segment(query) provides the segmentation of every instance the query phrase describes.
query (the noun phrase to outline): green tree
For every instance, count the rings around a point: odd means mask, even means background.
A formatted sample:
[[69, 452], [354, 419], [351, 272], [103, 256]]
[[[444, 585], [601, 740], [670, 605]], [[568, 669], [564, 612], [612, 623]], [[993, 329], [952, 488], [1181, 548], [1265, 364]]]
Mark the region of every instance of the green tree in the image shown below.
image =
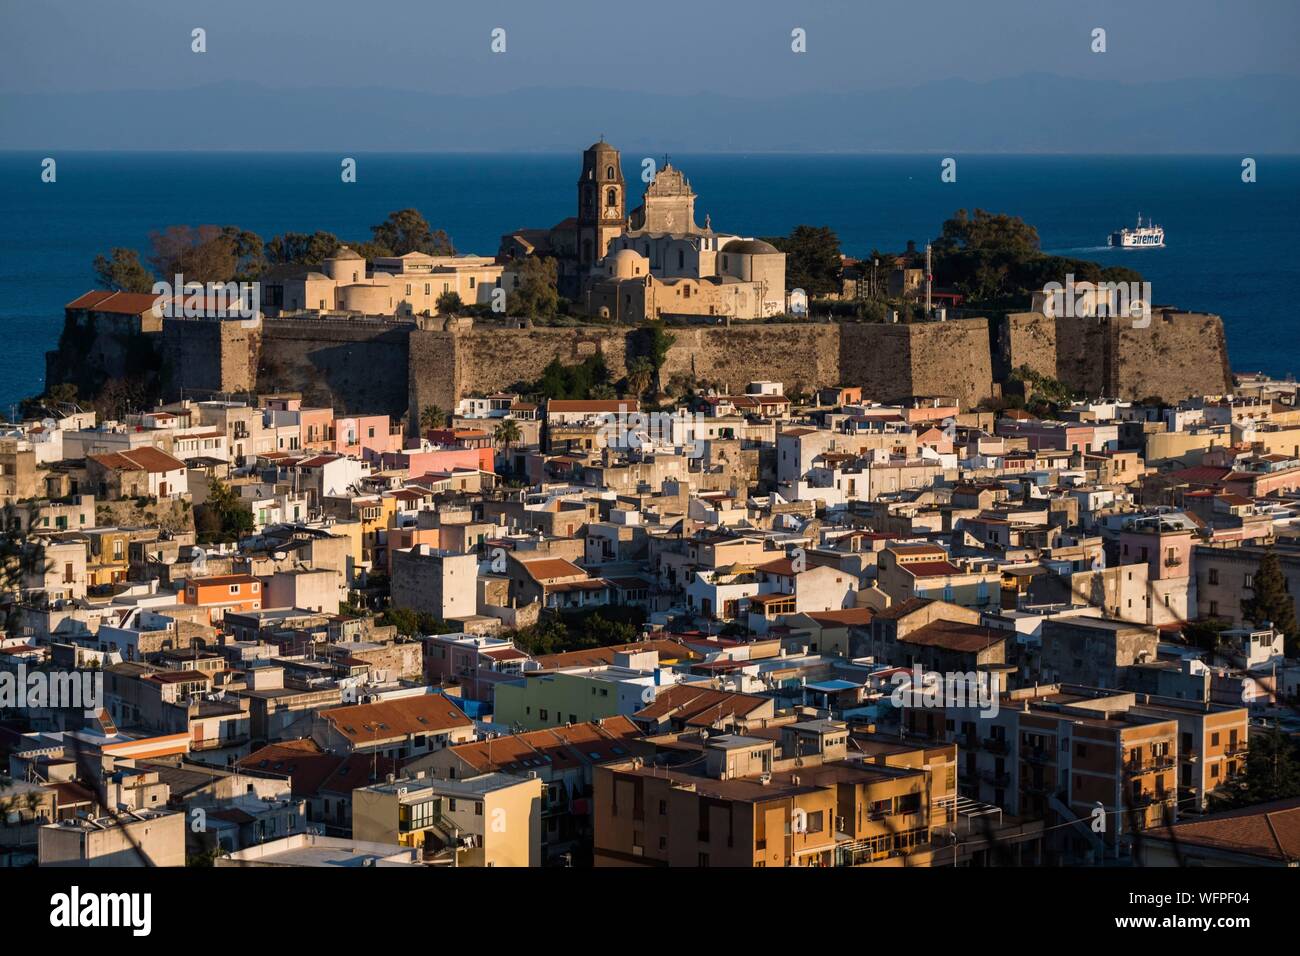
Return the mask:
[[628, 371], [626, 379], [627, 392], [633, 397], [639, 398], [649, 387], [654, 378], [655, 368], [649, 359], [644, 356], [637, 356], [628, 365]]
[[648, 323], [646, 335], [647, 357], [652, 369], [652, 381], [654, 389], [657, 394], [663, 392], [662, 383], [662, 370], [671, 348], [676, 341], [676, 336], [667, 331], [662, 321]]
[[417, 632], [422, 635], [429, 635], [454, 633], [461, 629], [457, 625], [446, 621], [427, 611], [420, 611], [416, 613]]
[[437, 429], [445, 427], [447, 419], [447, 413], [437, 404], [425, 405], [420, 414], [420, 426], [422, 430]]
[[504, 458], [509, 469], [511, 448], [522, 439], [521, 428], [514, 418], [508, 417], [501, 420], [494, 429], [494, 439], [502, 447]]
[[252, 532], [254, 527], [252, 511], [243, 504], [238, 492], [214, 476], [209, 479], [208, 500], [196, 509], [195, 515], [196, 531], [199, 539], [205, 542], [233, 541]]
[[261, 237], [255, 233], [235, 226], [225, 226], [222, 231], [222, 235], [230, 244], [235, 260], [235, 268], [233, 278], [239, 281], [255, 281], [266, 268], [267, 262], [264, 243]]
[[1300, 796], [1300, 765], [1296, 758], [1295, 746], [1290, 737], [1275, 726], [1263, 732], [1251, 732], [1244, 776], [1240, 783], [1240, 790], [1234, 803], [1238, 805], [1249, 805]]
[[310, 235], [293, 232], [288, 232], [274, 237], [266, 244], [265, 255], [268, 263], [316, 265], [334, 254], [343, 243], [332, 233], [318, 231]]
[[1017, 217], [1004, 214], [995, 214], [977, 208], [972, 216], [964, 209], [959, 209], [955, 215], [944, 223], [940, 237], [933, 245], [934, 252], [950, 252], [958, 250], [1005, 252], [1022, 258], [1033, 256], [1039, 252], [1039, 239], [1036, 229]]
[[1241, 602], [1243, 617], [1260, 627], [1266, 620], [1285, 635], [1287, 656], [1295, 656], [1297, 644], [1295, 603], [1287, 588], [1287, 583], [1275, 550], [1271, 546], [1261, 559], [1257, 570], [1253, 577], [1253, 596]]
[[409, 208], [390, 213], [384, 222], [371, 228], [374, 243], [390, 250], [392, 255], [399, 256], [412, 252], [419, 252], [431, 255], [455, 255], [456, 251], [449, 236], [442, 230], [434, 230], [417, 209]]
[[509, 290], [507, 296], [507, 311], [508, 315], [547, 319], [554, 317], [558, 308], [559, 298], [557, 288], [557, 264], [553, 258], [528, 257], [513, 263], [519, 280], [517, 286]]
[[150, 261], [156, 272], [170, 282], [174, 275], [181, 274], [186, 282], [228, 282], [236, 276], [240, 262], [237, 239], [222, 228], [212, 225], [202, 225], [196, 228], [186, 225], [174, 225], [150, 234], [153, 251]]
[[827, 226], [798, 225], [788, 236], [767, 238], [768, 242], [786, 254], [786, 289], [801, 288], [810, 298], [840, 291], [840, 277], [842, 270], [842, 258], [838, 236]]
[[113, 247], [108, 257], [100, 255], [95, 258], [93, 266], [99, 284], [105, 289], [133, 293], [151, 293], [155, 281], [152, 273], [140, 262], [138, 253], [135, 249]]
[[596, 390], [602, 390], [610, 384], [610, 372], [602, 354], [598, 353], [574, 365], [565, 365], [555, 358], [546, 366], [540, 379], [526, 392], [540, 399], [592, 399]]
[[416, 636], [419, 632], [419, 621], [417, 612], [410, 608], [390, 607], [383, 612], [379, 619], [379, 623], [383, 626], [394, 626], [399, 634], [408, 637]]
[[463, 303], [458, 293], [453, 290], [448, 290], [440, 295], [436, 301], [436, 309], [439, 314], [450, 315], [456, 315], [463, 307]]

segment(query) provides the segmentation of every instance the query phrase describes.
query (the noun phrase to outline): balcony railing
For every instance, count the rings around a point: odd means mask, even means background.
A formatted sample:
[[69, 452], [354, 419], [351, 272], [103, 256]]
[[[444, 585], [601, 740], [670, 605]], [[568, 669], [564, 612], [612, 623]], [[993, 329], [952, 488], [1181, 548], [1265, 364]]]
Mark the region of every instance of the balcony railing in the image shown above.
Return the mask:
[[1131, 796], [1130, 803], [1134, 808], [1146, 808], [1155, 805], [1168, 803], [1175, 795], [1175, 791], [1158, 792], [1154, 791], [1145, 791], [1136, 795]]
[[1175, 758], [1171, 755], [1161, 755], [1137, 760], [1130, 759], [1125, 761], [1124, 766], [1125, 772], [1132, 775], [1139, 775], [1171, 769], [1175, 764]]
[[992, 753], [1005, 754], [1009, 752], [1009, 743], [1006, 739], [990, 738], [984, 738], [982, 742], [983, 749]]

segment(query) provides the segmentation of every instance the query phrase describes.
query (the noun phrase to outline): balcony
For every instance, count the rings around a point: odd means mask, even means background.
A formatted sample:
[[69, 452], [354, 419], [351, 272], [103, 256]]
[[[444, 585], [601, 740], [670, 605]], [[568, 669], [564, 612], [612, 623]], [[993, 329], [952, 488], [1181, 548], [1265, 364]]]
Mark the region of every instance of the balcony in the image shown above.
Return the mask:
[[983, 769], [978, 772], [979, 778], [990, 785], [997, 787], [1005, 787], [1010, 784], [1011, 778], [1009, 772]]
[[1007, 754], [1009, 751], [1009, 743], [1006, 739], [990, 738], [984, 738], [981, 742], [982, 749], [994, 754]]
[[1023, 761], [1033, 764], [1046, 764], [1055, 762], [1055, 757], [1053, 752], [1045, 748], [1022, 748], [1020, 756]]
[[1124, 772], [1130, 775], [1140, 775], [1167, 770], [1173, 768], [1176, 762], [1174, 756], [1166, 754], [1139, 760], [1128, 759], [1124, 763]]
[[1145, 791], [1130, 797], [1130, 805], [1137, 809], [1144, 809], [1156, 805], [1168, 804], [1175, 796], [1175, 791], [1158, 792], [1154, 791]]

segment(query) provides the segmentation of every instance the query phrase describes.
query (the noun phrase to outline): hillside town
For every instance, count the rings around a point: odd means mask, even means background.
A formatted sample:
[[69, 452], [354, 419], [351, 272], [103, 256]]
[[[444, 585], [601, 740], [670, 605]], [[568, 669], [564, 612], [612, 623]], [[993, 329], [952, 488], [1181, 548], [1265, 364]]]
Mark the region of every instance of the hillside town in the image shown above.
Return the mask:
[[1295, 382], [1238, 374], [1232, 392], [1165, 404], [1097, 397], [974, 410], [943, 394], [883, 402], [852, 381], [799, 396], [783, 381], [752, 381], [671, 398], [646, 375], [607, 398], [543, 398], [511, 392], [468, 395], [413, 422], [310, 405], [295, 393], [178, 400], [109, 420], [75, 402], [49, 401], [1, 427], [0, 492], [7, 524], [4, 633], [0, 634], [0, 862], [6, 865], [891, 867], [1213, 864], [1295, 866], [1300, 797], [1291, 755], [1299, 725], [1294, 594], [1300, 593], [1300, 405]]
[[[678, 867], [1293, 866], [1300, 863], [1299, 671], [1295, 595], [1300, 593], [1300, 397], [1296, 381], [1229, 371], [1220, 319], [1127, 297], [1132, 271], [1042, 255], [1034, 228], [1010, 216], [959, 211], [932, 246], [855, 260], [825, 226], [769, 239], [715, 230], [684, 173], [665, 158], [630, 211], [620, 152], [602, 139], [583, 151], [573, 218], [504, 234], [495, 257], [459, 253], [413, 209], [395, 212], [356, 248], [327, 233], [261, 238], [234, 230], [167, 231], [156, 241], [157, 285], [129, 249], [96, 266], [104, 285], [67, 301], [59, 349], [48, 354], [46, 388], [0, 422], [0, 866]], [[229, 282], [190, 287], [181, 272], [209, 267]], [[1033, 283], [1060, 266], [1101, 281]], [[987, 255], [1008, 263], [1003, 286], [987, 286]]]

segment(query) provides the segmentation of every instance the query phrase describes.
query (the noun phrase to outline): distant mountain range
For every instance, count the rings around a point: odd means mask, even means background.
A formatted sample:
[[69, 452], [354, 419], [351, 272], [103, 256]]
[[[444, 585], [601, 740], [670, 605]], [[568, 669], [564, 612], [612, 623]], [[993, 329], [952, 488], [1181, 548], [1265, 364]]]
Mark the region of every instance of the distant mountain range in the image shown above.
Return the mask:
[[662, 151], [1128, 153], [1300, 153], [1300, 125], [1292, 121], [1300, 94], [1299, 77], [1272, 75], [1134, 83], [1030, 74], [987, 82], [953, 80], [872, 91], [763, 97], [747, 94], [741, 77], [733, 94], [660, 95], [648, 92], [541, 87], [481, 96], [388, 89], [280, 89], [250, 81], [162, 91], [0, 94], [0, 149], [403, 151], [568, 151], [601, 135], [626, 150]]

